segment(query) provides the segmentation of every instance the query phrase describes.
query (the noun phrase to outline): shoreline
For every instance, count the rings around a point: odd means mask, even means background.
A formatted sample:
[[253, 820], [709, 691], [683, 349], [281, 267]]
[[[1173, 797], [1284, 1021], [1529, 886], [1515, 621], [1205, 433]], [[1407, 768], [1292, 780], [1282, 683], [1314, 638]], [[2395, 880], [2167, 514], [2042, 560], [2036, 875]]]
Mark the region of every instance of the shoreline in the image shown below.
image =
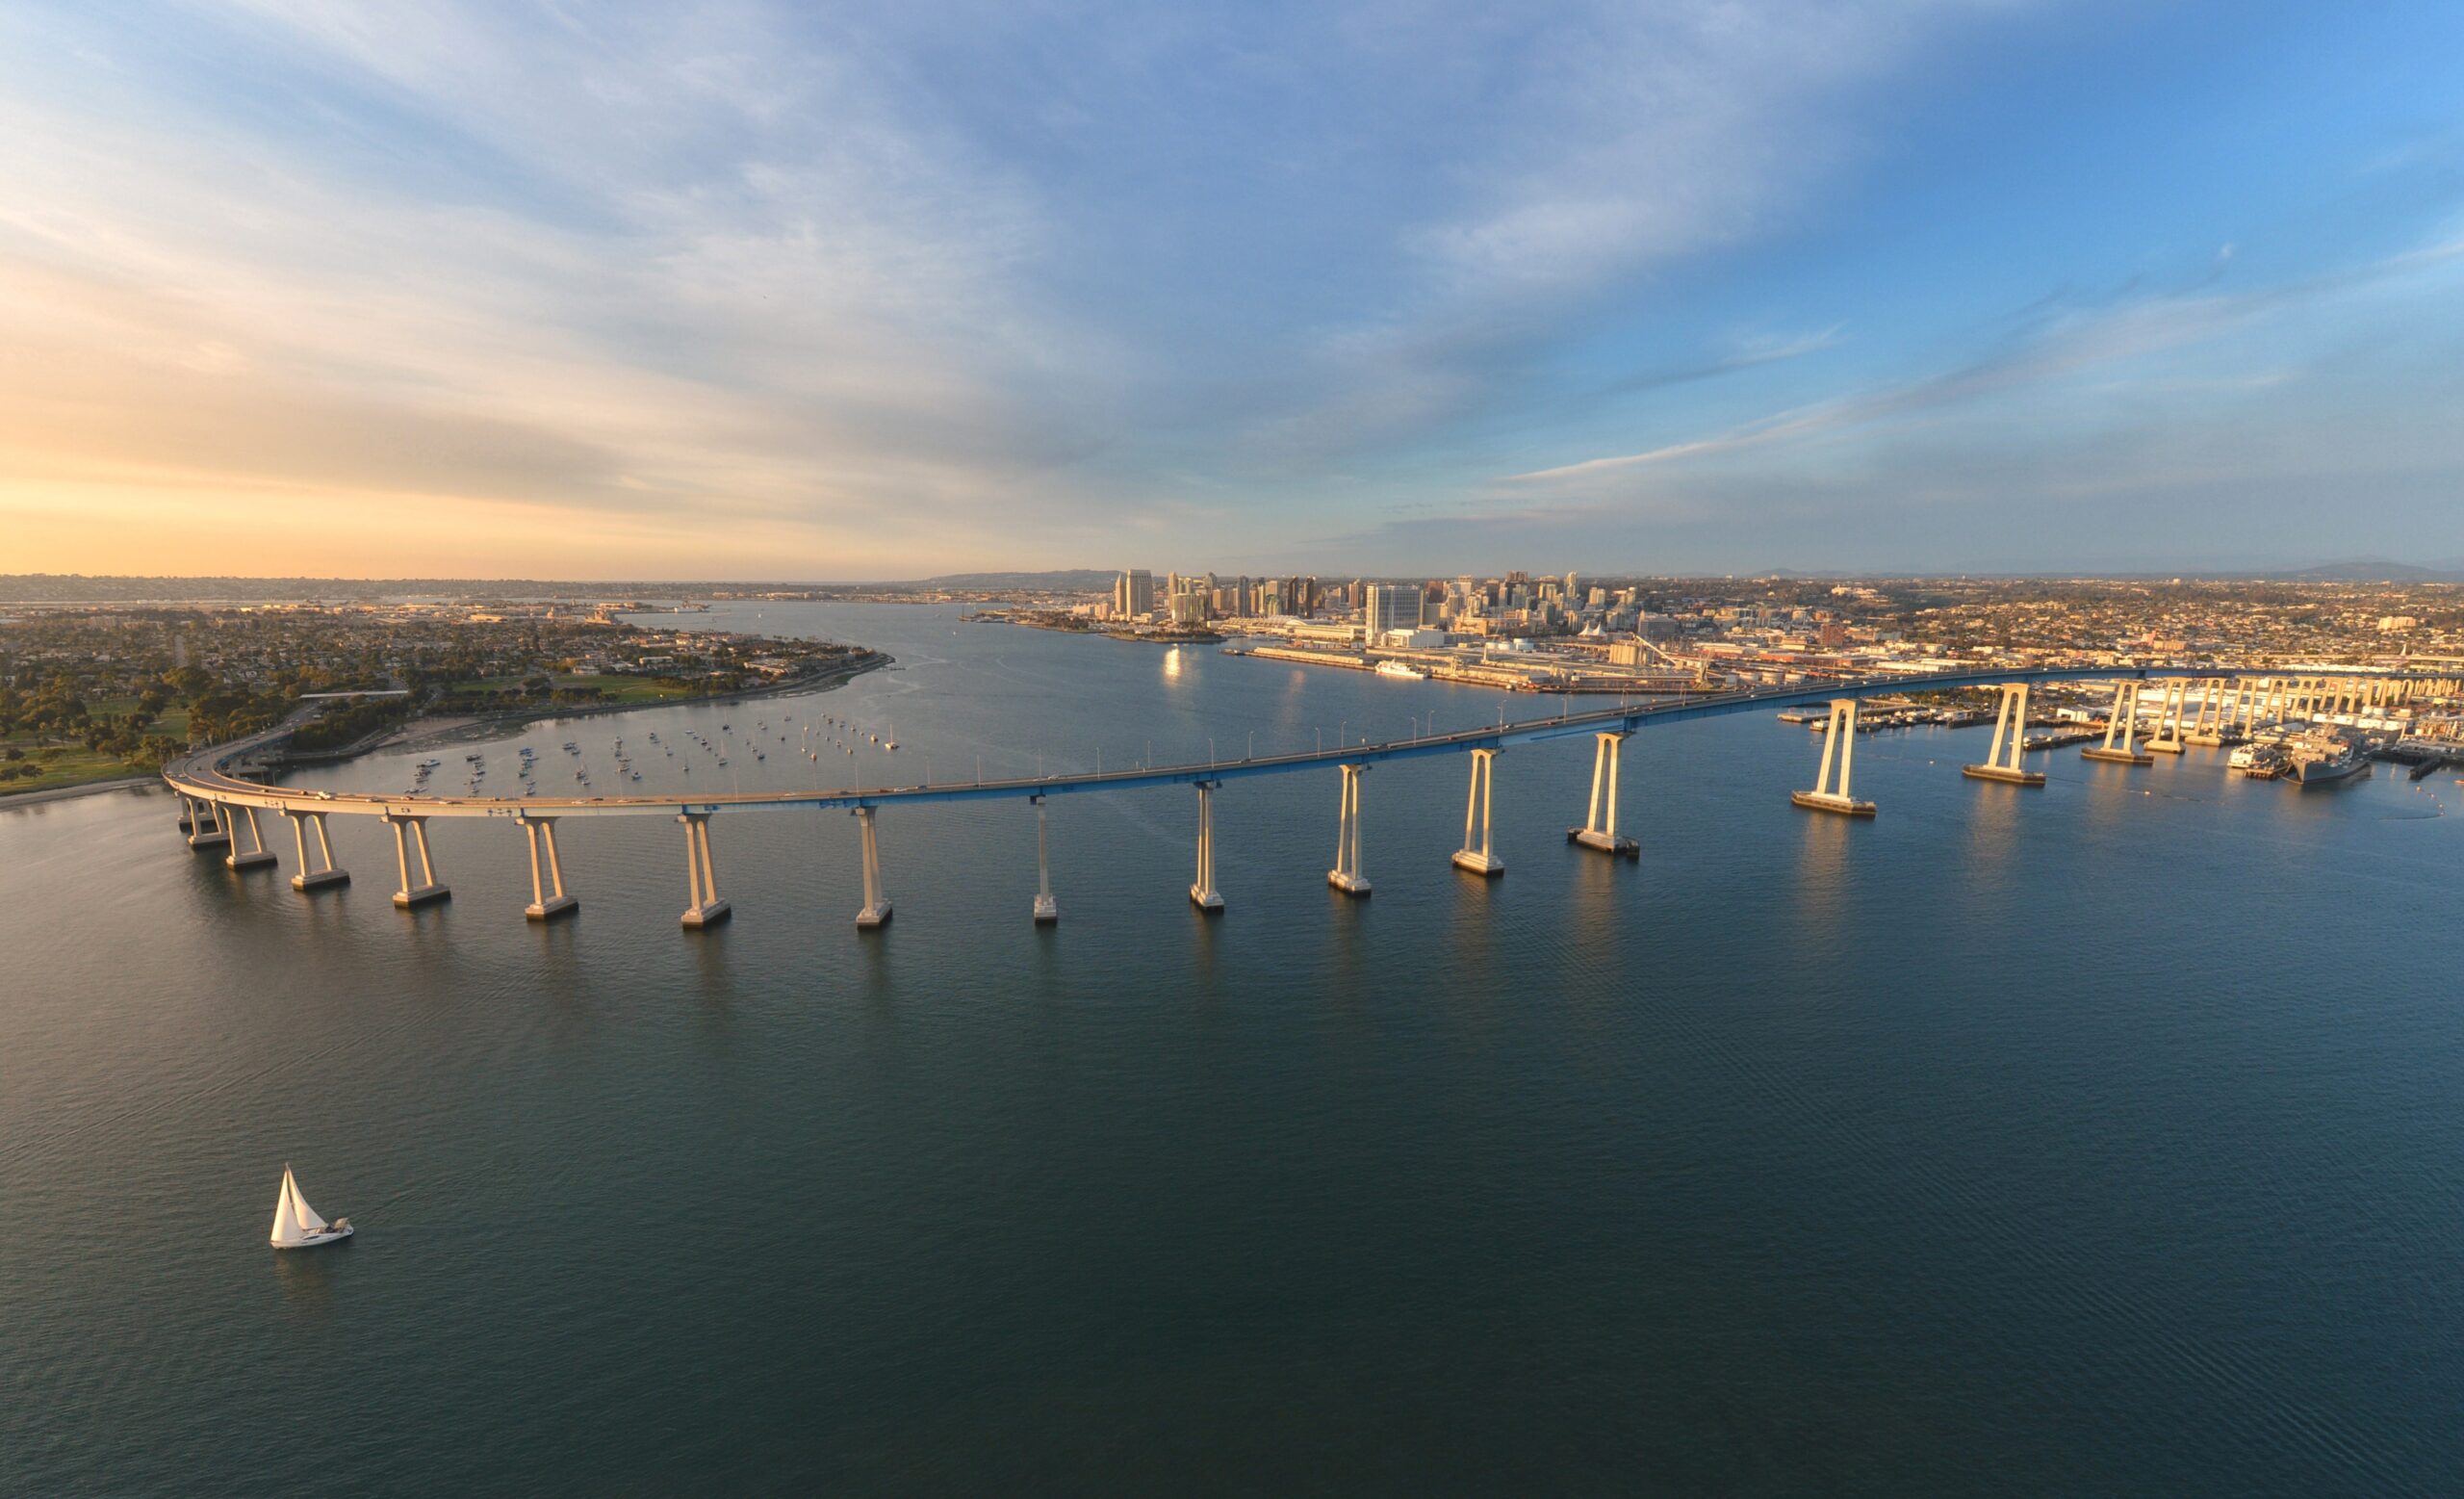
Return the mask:
[[867, 672], [894, 665], [896, 659], [876, 650], [868, 659], [851, 666], [728, 692], [635, 703], [586, 705], [414, 720], [376, 741], [341, 752], [319, 752], [316, 759], [299, 763], [333, 764], [382, 749], [414, 750], [453, 743], [468, 743], [504, 737], [533, 724], [567, 718], [604, 716], [640, 711], [746, 701], [833, 690]]
[[13, 809], [119, 791], [142, 791], [166, 788], [162, 777], [157, 774], [108, 779], [13, 793], [0, 797], [0, 813]]
[[[606, 715], [645, 710], [751, 700], [834, 690], [866, 672], [894, 665], [895, 659], [877, 650], [865, 660], [852, 666], [724, 693], [644, 702], [413, 720], [379, 737], [331, 751], [318, 751], [269, 768], [277, 774], [294, 766], [342, 764], [382, 749], [415, 750], [443, 744], [475, 742], [509, 735], [532, 724], [559, 718]], [[161, 774], [144, 774], [0, 795], [0, 811], [92, 795], [164, 788]]]

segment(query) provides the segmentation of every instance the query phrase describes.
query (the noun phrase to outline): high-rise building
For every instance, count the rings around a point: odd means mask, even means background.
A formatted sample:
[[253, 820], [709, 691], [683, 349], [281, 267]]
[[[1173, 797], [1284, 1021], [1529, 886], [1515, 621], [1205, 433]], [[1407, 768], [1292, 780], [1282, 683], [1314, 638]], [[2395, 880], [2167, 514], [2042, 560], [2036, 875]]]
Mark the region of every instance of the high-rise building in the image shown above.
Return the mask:
[[1154, 582], [1151, 572], [1142, 569], [1124, 571], [1116, 582], [1114, 605], [1115, 616], [1122, 618], [1142, 618], [1152, 613], [1156, 605]]
[[1415, 630], [1422, 625], [1423, 589], [1416, 585], [1372, 584], [1367, 587], [1363, 616], [1368, 634], [1373, 639], [1393, 630]]

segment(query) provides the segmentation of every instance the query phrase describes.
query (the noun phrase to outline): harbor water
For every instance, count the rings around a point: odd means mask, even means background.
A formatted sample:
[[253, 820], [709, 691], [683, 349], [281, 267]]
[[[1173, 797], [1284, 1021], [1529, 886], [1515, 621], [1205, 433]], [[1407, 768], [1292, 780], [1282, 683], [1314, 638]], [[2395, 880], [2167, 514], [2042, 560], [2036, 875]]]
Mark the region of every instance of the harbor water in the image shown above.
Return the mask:
[[[578, 917], [534, 925], [523, 834], [495, 821], [429, 824], [447, 903], [396, 911], [391, 839], [371, 819], [332, 819], [346, 890], [295, 893], [289, 831], [269, 818], [281, 869], [237, 873], [181, 844], [169, 796], [120, 792], [0, 814], [0, 1494], [238, 1494], [330, 1482], [352, 1493], [1007, 1492], [2453, 1493], [2464, 1453], [2464, 785], [2386, 773], [2327, 792], [2228, 778], [2219, 750], [2130, 769], [2040, 753], [2041, 790], [1964, 780], [1986, 728], [1861, 737], [1854, 780], [1870, 823], [1796, 811], [1819, 738], [1760, 714], [1647, 730], [1625, 744], [1621, 817], [1642, 851], [1632, 865], [1568, 846], [1592, 775], [1589, 739], [1510, 750], [1496, 764], [1497, 881], [1454, 870], [1469, 767], [1463, 759], [1377, 765], [1364, 780], [1366, 901], [1330, 891], [1337, 775], [1240, 779], [1215, 795], [1220, 917], [1189, 905], [1196, 798], [1180, 788], [1050, 802], [1057, 928], [1033, 927], [1037, 823], [1028, 802], [888, 808], [878, 819], [893, 923], [862, 934], [857, 826], [844, 812], [720, 814], [709, 826], [730, 924], [685, 933], [684, 833], [670, 818], [566, 819], [558, 833]], [[483, 753], [491, 794], [517, 792], [517, 745], [536, 751], [541, 792], [655, 793], [943, 781], [1272, 753], [1555, 711], [1555, 700], [991, 625], [938, 607], [758, 604], [650, 621], [855, 640], [897, 661], [821, 694], [579, 717], [297, 773], [303, 785], [399, 791], [426, 758], [443, 792]], [[266, 1238], [286, 1161], [318, 1212], [357, 1226], [348, 1243], [277, 1253]]]

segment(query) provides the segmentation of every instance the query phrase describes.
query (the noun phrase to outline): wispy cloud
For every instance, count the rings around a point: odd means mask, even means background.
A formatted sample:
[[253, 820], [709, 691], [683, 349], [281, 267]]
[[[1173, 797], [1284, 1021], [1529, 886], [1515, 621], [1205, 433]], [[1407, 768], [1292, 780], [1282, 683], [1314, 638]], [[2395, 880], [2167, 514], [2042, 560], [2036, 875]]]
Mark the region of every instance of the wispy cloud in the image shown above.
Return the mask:
[[[918, 7], [543, 0], [177, 0], [102, 9], [38, 0], [0, 17], [0, 567], [207, 565], [453, 570], [473, 545], [524, 556], [506, 571], [873, 574], [1096, 558], [1130, 544], [1297, 565], [1316, 537], [1378, 535], [1373, 521], [1571, 525], [1648, 497], [1655, 515], [1709, 517], [1732, 498], [1691, 481], [1723, 466], [1816, 494], [1835, 478], [1791, 455], [1934, 427], [2080, 378], [2229, 404], [2257, 369], [2304, 375], [2323, 333], [2240, 369], [2158, 365], [2328, 297], [2248, 216], [2198, 224], [2161, 293], [2136, 252], [2073, 257], [2029, 277], [2075, 284], [1999, 323], [1916, 338], [1831, 257], [1829, 234], [1894, 160], [1944, 170], [1921, 131], [1997, 125], [1918, 117], [1976, 60], [2023, 68], [2012, 39], [2095, 30], [2023, 0], [1557, 0], [1508, 9], [1455, 0], [1200, 8], [1116, 3]], [[1989, 286], [1970, 306], [2024, 300], [1991, 248], [1931, 247]], [[2397, 193], [2445, 161], [2437, 144], [2370, 173], [2367, 191]], [[1931, 290], [1894, 243], [1886, 288], [1920, 302]], [[2437, 246], [2365, 272], [2393, 282], [2447, 262]], [[1990, 208], [2011, 193], [1999, 167], [1954, 196]], [[247, 524], [182, 533], [179, 521], [211, 504]], [[1992, 470], [1955, 456], [1911, 491]], [[1943, 240], [1944, 222], [1894, 225], [1903, 243]]]
[[[1694, 438], [1504, 477], [1500, 484], [1524, 485], [1588, 480], [1644, 468], [1728, 453], [1921, 415], [2070, 375], [2097, 366], [2114, 365], [2213, 339], [2270, 313], [2448, 266], [2464, 258], [2464, 240], [2434, 244], [2336, 272], [2238, 293], [2146, 297], [2081, 316], [2046, 317], [1994, 351], [1954, 368], [1909, 381], [1794, 407]], [[2226, 382], [2201, 381], [2209, 389], [2249, 386], [2247, 376]], [[2283, 377], [2278, 371], [2258, 383], [2274, 383]]]

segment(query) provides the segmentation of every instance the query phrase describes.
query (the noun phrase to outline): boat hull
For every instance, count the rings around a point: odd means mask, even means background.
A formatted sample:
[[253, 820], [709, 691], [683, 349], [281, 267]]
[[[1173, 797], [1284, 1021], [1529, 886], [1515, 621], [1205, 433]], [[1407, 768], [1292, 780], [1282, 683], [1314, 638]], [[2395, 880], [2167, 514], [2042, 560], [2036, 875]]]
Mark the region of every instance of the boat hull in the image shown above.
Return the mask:
[[2370, 772], [2370, 762], [2356, 755], [2348, 762], [2339, 765], [2323, 762], [2315, 762], [2299, 766], [2291, 778], [2303, 788], [2332, 786], [2362, 778]]
[[272, 1249], [287, 1250], [309, 1248], [341, 1241], [351, 1237], [355, 1232], [355, 1228], [345, 1227], [338, 1229], [311, 1235], [301, 1240], [290, 1242], [270, 1241]]

